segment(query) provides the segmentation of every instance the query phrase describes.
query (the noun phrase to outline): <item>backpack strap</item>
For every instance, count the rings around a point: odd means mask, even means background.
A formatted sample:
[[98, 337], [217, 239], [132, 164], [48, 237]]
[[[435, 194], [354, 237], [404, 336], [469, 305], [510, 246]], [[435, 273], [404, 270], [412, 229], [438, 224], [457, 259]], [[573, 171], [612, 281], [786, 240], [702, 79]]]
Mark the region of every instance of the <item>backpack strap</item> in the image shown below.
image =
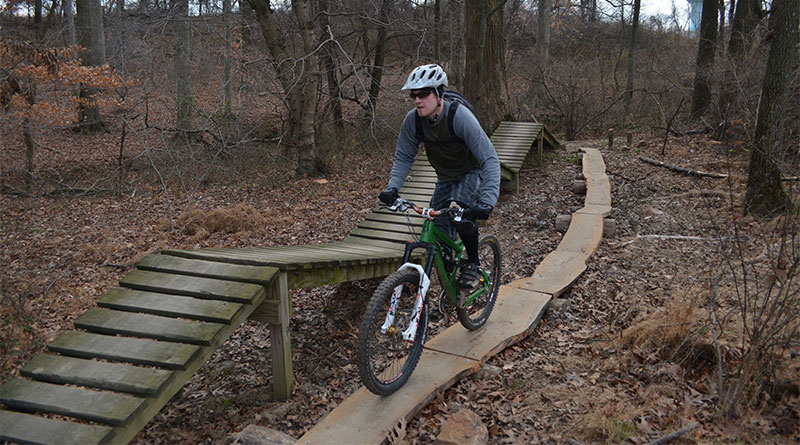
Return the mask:
[[416, 113], [415, 112], [416, 122], [415, 135], [418, 141], [420, 142], [424, 142], [425, 140], [424, 135], [423, 122], [423, 118], [418, 115], [420, 114]]
[[448, 114], [448, 130], [451, 136], [456, 140], [463, 142], [463, 140], [457, 136], [454, 131], [454, 117], [457, 110], [460, 104], [458, 101], [452, 101], [450, 107]]

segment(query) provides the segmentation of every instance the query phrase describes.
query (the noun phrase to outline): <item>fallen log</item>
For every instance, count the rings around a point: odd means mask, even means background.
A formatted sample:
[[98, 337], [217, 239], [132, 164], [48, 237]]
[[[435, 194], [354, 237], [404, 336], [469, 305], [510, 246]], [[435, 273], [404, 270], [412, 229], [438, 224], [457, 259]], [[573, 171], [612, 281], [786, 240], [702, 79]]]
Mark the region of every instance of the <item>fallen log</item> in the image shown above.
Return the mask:
[[677, 172], [695, 176], [716, 178], [719, 179], [723, 179], [728, 177], [728, 175], [724, 174], [694, 170], [672, 165], [656, 160], [641, 156], [640, 155], [639, 160], [649, 164], [669, 169]]
[[648, 443], [648, 445], [662, 445], [667, 443], [681, 436], [682, 435], [692, 431], [698, 427], [698, 424], [692, 423], [677, 431], [670, 433]]

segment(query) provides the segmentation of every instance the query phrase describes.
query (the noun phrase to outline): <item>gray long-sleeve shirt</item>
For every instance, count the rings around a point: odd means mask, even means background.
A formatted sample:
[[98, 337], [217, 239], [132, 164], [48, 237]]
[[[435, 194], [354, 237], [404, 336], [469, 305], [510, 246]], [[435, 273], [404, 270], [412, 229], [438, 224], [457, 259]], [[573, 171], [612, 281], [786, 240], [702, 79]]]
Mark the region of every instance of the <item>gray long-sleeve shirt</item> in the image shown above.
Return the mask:
[[[500, 167], [495, 148], [475, 117], [466, 106], [459, 106], [453, 121], [453, 131], [455, 135], [462, 139], [477, 161], [481, 172], [481, 182], [479, 192], [478, 203], [489, 206], [494, 207], [498, 200], [500, 185]], [[395, 156], [389, 182], [387, 188], [401, 188], [410, 170], [418, 152], [420, 141], [416, 135], [416, 109], [412, 109], [408, 113], [402, 124], [396, 147]], [[445, 100], [444, 111], [432, 125], [424, 118], [425, 124], [434, 126], [447, 125], [447, 116], [450, 110], [451, 102]]]

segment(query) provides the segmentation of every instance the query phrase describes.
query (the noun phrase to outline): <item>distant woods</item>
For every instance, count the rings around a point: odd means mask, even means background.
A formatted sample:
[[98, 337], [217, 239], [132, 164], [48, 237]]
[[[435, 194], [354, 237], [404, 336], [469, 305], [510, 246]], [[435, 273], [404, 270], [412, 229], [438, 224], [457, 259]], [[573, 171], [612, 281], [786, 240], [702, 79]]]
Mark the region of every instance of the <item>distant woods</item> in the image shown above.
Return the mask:
[[[96, 88], [76, 78], [62, 79], [62, 89], [35, 87], [35, 103], [65, 103], [71, 95], [78, 104], [70, 125], [84, 132], [127, 132], [120, 145], [121, 155], [132, 137], [145, 138], [154, 167], [184, 149], [200, 166], [250, 152], [272, 161], [287, 163], [300, 175], [317, 175], [333, 169], [342, 152], [371, 144], [390, 154], [401, 118], [411, 105], [399, 90], [408, 72], [417, 64], [437, 62], [449, 73], [452, 85], [476, 104], [480, 121], [488, 132], [503, 119], [538, 120], [563, 139], [601, 137], [611, 128], [663, 136], [669, 133], [706, 131], [734, 146], [753, 145], [765, 86], [768, 54], [794, 25], [778, 26], [776, 11], [793, 9], [797, 1], [776, 0], [764, 11], [760, 0], [704, 0], [700, 29], [688, 32], [684, 15], [644, 16], [639, 0], [617, 2], [524, 0], [377, 0], [295, 0], [279, 2], [267, 0], [128, 0], [44, 0], [32, 4], [12, 2], [0, 16], [4, 52], [24, 41], [44, 51], [62, 49], [74, 43], [86, 48], [77, 54], [85, 67], [98, 67], [123, 76], [131, 85]], [[785, 87], [769, 89], [787, 104], [763, 113], [784, 113], [766, 140], [783, 147], [782, 135], [799, 133], [797, 63], [783, 66]], [[4, 57], [0, 67], [4, 79], [35, 85], [22, 66], [43, 68], [23, 56], [23, 65]], [[25, 128], [35, 152], [37, 135], [54, 130], [52, 119], [31, 119], [8, 122]], [[24, 93], [4, 82], [5, 113], [13, 112], [11, 97]], [[210, 158], [202, 161], [193, 146], [207, 146]], [[116, 109], [102, 106], [110, 100], [126, 102]], [[34, 175], [32, 162], [24, 174]], [[793, 45], [791, 36], [781, 47]]]

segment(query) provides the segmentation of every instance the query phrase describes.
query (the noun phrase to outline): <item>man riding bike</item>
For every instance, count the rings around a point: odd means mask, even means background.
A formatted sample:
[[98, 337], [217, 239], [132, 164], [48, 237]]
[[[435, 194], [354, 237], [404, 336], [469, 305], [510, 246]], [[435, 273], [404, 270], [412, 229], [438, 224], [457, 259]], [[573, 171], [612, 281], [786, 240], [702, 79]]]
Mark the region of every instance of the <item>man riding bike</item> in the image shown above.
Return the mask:
[[497, 202], [500, 185], [500, 166], [494, 146], [469, 108], [442, 97], [448, 84], [447, 75], [438, 64], [421, 65], [413, 70], [401, 90], [410, 90], [410, 96], [416, 107], [409, 111], [401, 127], [396, 147], [394, 162], [386, 189], [379, 194], [379, 199], [389, 206], [399, 197], [398, 193], [411, 169], [421, 142], [425, 143], [428, 159], [437, 174], [437, 180], [430, 204], [431, 208], [438, 209], [449, 207], [452, 202], [465, 209], [462, 223], [455, 223], [447, 216], [438, 217], [435, 221], [436, 226], [454, 240], [456, 232], [460, 236], [467, 252], [468, 259], [459, 276], [459, 288], [470, 289], [477, 285], [481, 276], [479, 266], [478, 250], [479, 240], [478, 227], [475, 220], [488, 218]]

